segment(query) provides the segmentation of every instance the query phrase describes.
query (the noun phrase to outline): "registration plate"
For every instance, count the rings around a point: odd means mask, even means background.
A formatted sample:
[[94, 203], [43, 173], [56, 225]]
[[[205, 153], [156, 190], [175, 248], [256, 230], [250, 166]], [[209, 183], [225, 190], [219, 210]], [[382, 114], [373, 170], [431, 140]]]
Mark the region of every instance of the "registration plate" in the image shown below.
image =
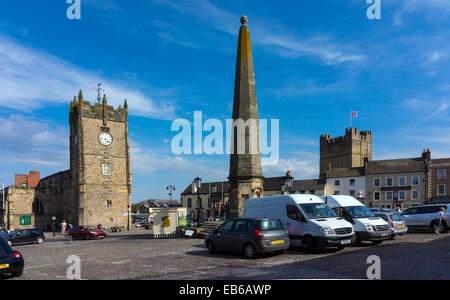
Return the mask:
[[403, 228], [405, 226], [402, 224], [397, 225], [398, 228]]
[[1, 264], [0, 267], [0, 269], [4, 269], [9, 268], [9, 264]]
[[381, 233], [381, 237], [385, 237], [391, 235], [388, 233]]
[[276, 240], [271, 242], [272, 245], [279, 244], [283, 244], [284, 242], [284, 240]]
[[342, 245], [350, 244], [351, 242], [351, 240], [344, 240], [342, 241], [341, 242]]

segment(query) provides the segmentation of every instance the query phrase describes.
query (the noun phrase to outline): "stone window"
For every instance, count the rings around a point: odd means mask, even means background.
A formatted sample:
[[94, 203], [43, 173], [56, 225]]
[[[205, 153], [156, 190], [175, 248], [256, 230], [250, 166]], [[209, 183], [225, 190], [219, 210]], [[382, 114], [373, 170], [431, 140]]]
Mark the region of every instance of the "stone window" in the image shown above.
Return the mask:
[[373, 196], [374, 194], [374, 199], [375, 201], [379, 201], [380, 199], [380, 192], [374, 192]]
[[392, 191], [388, 191], [387, 193], [386, 191], [386, 200], [393, 200], [393, 192]]
[[405, 191], [399, 191], [399, 200], [405, 200], [406, 198], [406, 196]]
[[350, 196], [355, 197], [356, 193], [355, 190], [350, 190], [349, 192]]
[[334, 195], [340, 195], [340, 191], [338, 190], [337, 189], [334, 193]]
[[411, 199], [414, 200], [419, 200], [419, 191], [415, 190], [412, 190], [411, 195]]
[[381, 186], [381, 182], [380, 178], [374, 178], [374, 187], [380, 187]]
[[446, 175], [445, 169], [439, 169], [438, 172], [438, 179], [445, 179]]
[[107, 206], [108, 208], [112, 208], [112, 200], [107, 200]]
[[406, 177], [399, 177], [398, 181], [399, 186], [406, 186]]
[[349, 185], [352, 186], [354, 186], [356, 181], [354, 180], [356, 179], [350, 179]]
[[443, 184], [439, 184], [438, 187], [437, 195], [440, 196], [444, 196], [445, 194], [445, 185]]
[[393, 178], [389, 177], [390, 178], [386, 178], [386, 186], [393, 186]]
[[188, 198], [187, 205], [188, 208], [191, 208], [192, 206], [192, 199], [190, 198]]
[[340, 186], [340, 180], [335, 180], [335, 186]]
[[109, 164], [102, 164], [102, 172], [104, 176], [110, 176], [111, 174], [111, 165]]
[[419, 184], [419, 177], [417, 176], [413, 176], [412, 179], [412, 185], [414, 186], [418, 186]]

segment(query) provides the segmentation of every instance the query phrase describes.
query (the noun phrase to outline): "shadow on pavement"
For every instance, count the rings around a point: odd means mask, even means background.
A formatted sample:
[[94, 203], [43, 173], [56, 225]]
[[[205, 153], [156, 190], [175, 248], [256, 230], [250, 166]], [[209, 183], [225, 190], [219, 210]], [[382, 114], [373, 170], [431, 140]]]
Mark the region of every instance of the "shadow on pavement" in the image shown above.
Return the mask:
[[[366, 262], [369, 256], [376, 255], [380, 257], [381, 263], [381, 279], [408, 280], [450, 280], [450, 274], [448, 270], [450, 259], [450, 235], [446, 234], [440, 238], [427, 242], [402, 242], [386, 245], [382, 244], [374, 247], [361, 247], [355, 251], [338, 253], [329, 256], [310, 259], [273, 266], [266, 266], [262, 264], [258, 266], [258, 273], [233, 274], [234, 270], [230, 268], [230, 274], [213, 276], [209, 275], [206, 279], [211, 280], [236, 279], [243, 280], [248, 279], [252, 280], [285, 279], [367, 279], [367, 270], [372, 265]], [[206, 250], [189, 252], [188, 255], [209, 255]], [[236, 256], [229, 255], [220, 258], [236, 259]]]

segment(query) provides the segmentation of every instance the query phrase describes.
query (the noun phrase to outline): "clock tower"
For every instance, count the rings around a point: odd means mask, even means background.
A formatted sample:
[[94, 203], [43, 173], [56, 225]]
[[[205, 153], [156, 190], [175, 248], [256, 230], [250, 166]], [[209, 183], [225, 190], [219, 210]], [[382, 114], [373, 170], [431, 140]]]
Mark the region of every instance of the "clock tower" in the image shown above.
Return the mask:
[[100, 223], [105, 227], [118, 226], [124, 227], [129, 226], [130, 199], [131, 187], [130, 152], [128, 130], [128, 107], [126, 99], [123, 108], [119, 105], [117, 109], [107, 104], [106, 96], [103, 96], [103, 102], [92, 104], [84, 100], [81, 90], [70, 104], [70, 181], [71, 191], [68, 203], [68, 222], [76, 225], [96, 225]]

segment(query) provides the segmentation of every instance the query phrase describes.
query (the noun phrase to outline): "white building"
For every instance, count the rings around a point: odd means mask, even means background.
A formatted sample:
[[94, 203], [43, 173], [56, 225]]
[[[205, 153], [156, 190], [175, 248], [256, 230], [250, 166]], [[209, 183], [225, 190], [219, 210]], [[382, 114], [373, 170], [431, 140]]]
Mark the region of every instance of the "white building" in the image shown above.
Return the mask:
[[325, 195], [349, 195], [356, 198], [362, 202], [365, 200], [366, 196], [365, 183], [364, 168], [352, 168], [348, 169], [334, 169], [327, 171], [325, 190]]

